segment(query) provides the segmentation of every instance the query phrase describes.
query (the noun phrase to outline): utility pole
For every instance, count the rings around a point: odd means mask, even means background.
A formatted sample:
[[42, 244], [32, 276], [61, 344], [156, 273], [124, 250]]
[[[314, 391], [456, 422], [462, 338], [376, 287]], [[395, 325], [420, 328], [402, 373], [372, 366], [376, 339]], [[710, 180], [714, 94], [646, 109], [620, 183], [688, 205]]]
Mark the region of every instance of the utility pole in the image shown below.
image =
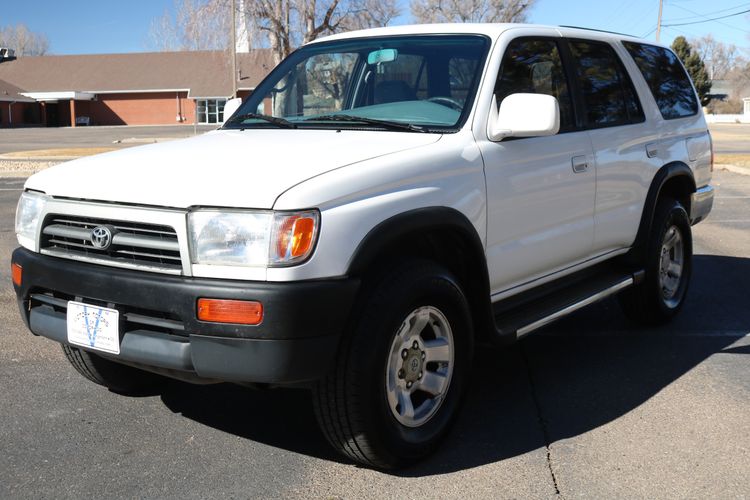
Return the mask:
[[236, 47], [237, 43], [236, 36], [236, 32], [237, 28], [236, 23], [236, 0], [232, 0], [231, 5], [231, 28], [232, 32], [231, 41], [231, 57], [232, 61], [231, 68], [232, 73], [231, 77], [232, 87], [232, 99], [237, 97], [237, 67]]
[[664, 0], [659, 0], [659, 7], [657, 24], [656, 33], [656, 42], [659, 42], [660, 38], [660, 34], [662, 21], [663, 1]]

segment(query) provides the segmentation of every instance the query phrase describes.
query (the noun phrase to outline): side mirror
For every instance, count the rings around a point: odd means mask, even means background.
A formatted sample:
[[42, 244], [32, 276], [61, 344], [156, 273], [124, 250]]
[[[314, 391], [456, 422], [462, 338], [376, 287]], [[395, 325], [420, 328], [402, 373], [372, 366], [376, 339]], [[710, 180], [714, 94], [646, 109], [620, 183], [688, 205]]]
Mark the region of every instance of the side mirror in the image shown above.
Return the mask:
[[518, 93], [509, 95], [502, 101], [498, 110], [496, 99], [493, 95], [492, 107], [488, 124], [488, 136], [491, 141], [499, 141], [508, 137], [525, 137], [548, 136], [557, 134], [559, 130], [560, 114], [558, 101], [555, 97], [543, 94]]
[[223, 114], [223, 119], [225, 123], [239, 108], [243, 102], [241, 98], [234, 98], [229, 100], [225, 104]]

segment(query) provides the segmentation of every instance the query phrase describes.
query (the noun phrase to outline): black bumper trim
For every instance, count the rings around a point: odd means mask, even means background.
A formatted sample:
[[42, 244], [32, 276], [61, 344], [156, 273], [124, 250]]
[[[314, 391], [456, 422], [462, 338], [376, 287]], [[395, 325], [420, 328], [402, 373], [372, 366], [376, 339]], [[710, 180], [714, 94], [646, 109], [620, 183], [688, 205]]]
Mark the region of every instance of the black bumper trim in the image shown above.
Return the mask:
[[[22, 317], [32, 332], [64, 344], [68, 344], [66, 313], [59, 300], [33, 300], [31, 296], [36, 293], [59, 294], [112, 304], [126, 316], [130, 309], [155, 311], [179, 318], [185, 330], [173, 333], [144, 324], [121, 323], [120, 355], [100, 354], [116, 361], [189, 374], [202, 379], [280, 384], [304, 382], [321, 378], [331, 367], [359, 286], [358, 279], [344, 279], [280, 283], [188, 278], [117, 269], [40, 255], [24, 249], [16, 249], [11, 260], [23, 268], [22, 285], [15, 288]], [[258, 326], [216, 324], [198, 321], [195, 317], [196, 301], [202, 297], [261, 301], [264, 307], [264, 321]]]
[[[227, 338], [193, 335], [182, 337], [144, 330], [133, 330], [125, 333], [122, 337], [119, 356], [91, 350], [99, 355], [117, 361], [161, 369], [188, 373], [202, 379], [241, 382], [284, 384], [298, 383], [314, 380], [324, 375], [332, 364], [337, 350], [339, 337], [335, 335], [323, 337], [288, 340], [270, 340]], [[64, 344], [68, 344], [66, 315], [47, 306], [34, 307], [29, 315], [30, 328], [34, 333]]]
[[[291, 282], [263, 282], [182, 277], [113, 268], [42, 255], [20, 248], [14, 251], [12, 261], [23, 267], [23, 279], [21, 287], [14, 287], [19, 300], [28, 301], [31, 293], [48, 291], [114, 304], [124, 309], [151, 310], [167, 314], [183, 323], [186, 334], [212, 335], [237, 338], [282, 339], [317, 337], [339, 334], [347, 320], [359, 287], [359, 280], [350, 278]], [[264, 309], [263, 323], [254, 326], [203, 322], [196, 319], [196, 302], [200, 297], [260, 301]]]

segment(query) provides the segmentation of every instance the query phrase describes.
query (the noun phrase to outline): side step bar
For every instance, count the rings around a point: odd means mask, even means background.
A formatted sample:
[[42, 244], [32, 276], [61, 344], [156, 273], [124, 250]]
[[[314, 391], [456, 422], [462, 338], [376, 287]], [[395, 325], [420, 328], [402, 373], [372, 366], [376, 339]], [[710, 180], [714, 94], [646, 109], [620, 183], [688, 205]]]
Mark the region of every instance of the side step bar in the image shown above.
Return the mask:
[[571, 313], [588, 305], [592, 304], [618, 292], [623, 289], [633, 285], [634, 281], [634, 277], [628, 277], [604, 290], [568, 306], [517, 330], [517, 338], [519, 339], [535, 330], [555, 321]]
[[541, 287], [527, 296], [515, 300], [511, 306], [495, 305], [495, 325], [499, 339], [505, 343], [519, 339], [538, 329], [580, 309], [621, 291], [642, 281], [644, 276], [644, 271], [640, 270], [634, 273], [627, 273], [609, 269], [602, 273], [585, 276], [572, 277], [562, 282], [552, 283]]

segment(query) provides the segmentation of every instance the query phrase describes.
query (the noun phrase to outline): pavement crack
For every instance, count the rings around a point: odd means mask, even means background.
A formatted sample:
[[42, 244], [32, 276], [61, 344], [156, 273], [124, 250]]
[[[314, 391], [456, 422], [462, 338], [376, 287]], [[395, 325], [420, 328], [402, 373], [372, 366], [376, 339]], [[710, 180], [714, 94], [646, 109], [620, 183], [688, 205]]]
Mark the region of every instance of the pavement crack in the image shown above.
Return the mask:
[[531, 390], [531, 394], [537, 414], [537, 418], [542, 432], [545, 444], [546, 458], [547, 467], [549, 471], [553, 487], [556, 495], [562, 497], [555, 472], [552, 465], [551, 454], [551, 440], [550, 433], [548, 429], [546, 419], [544, 418], [540, 402], [537, 392], [536, 384], [529, 359], [524, 346], [524, 342], [518, 342], [520, 354], [524, 364]]

